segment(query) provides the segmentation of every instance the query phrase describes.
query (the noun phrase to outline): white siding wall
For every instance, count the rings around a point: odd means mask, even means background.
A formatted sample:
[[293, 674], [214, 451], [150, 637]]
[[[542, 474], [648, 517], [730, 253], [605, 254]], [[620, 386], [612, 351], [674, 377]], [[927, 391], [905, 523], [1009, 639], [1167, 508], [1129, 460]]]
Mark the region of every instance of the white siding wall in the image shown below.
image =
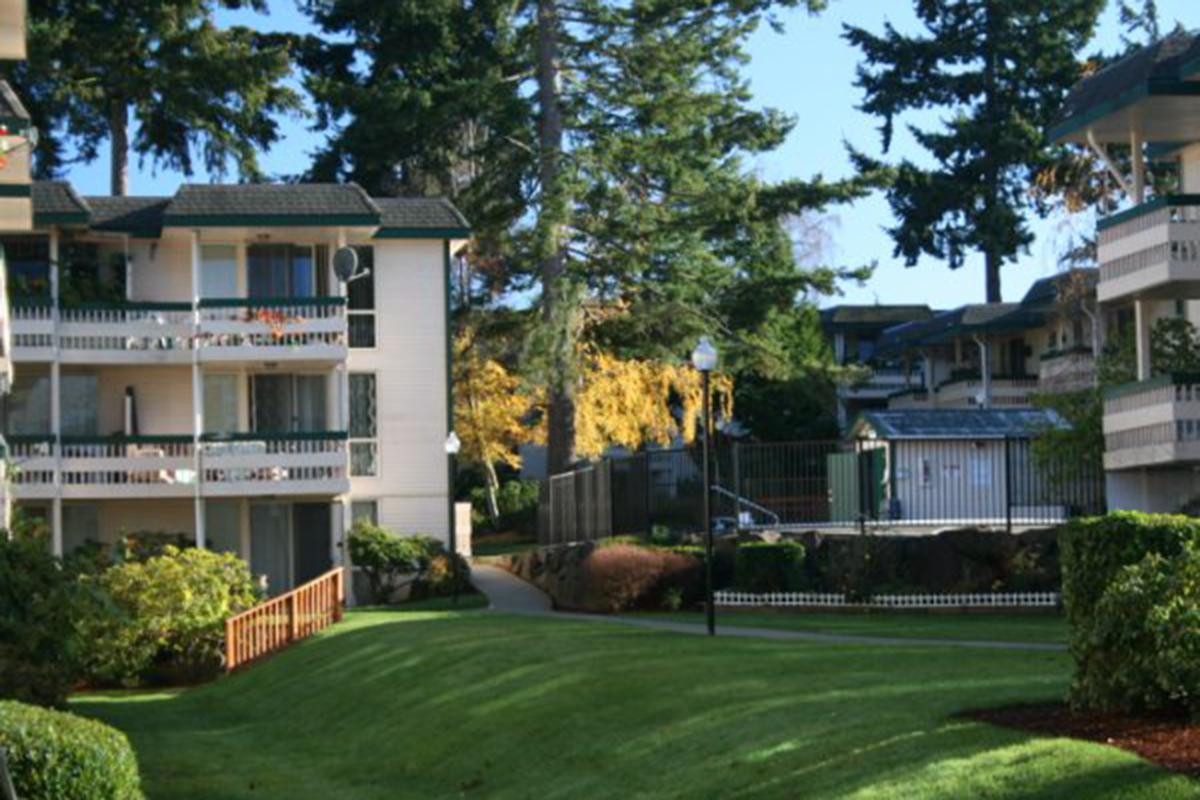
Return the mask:
[[443, 242], [439, 240], [375, 241], [376, 349], [351, 349], [349, 359], [350, 372], [376, 372], [379, 448], [379, 475], [374, 478], [351, 478], [351, 493], [354, 500], [377, 500], [380, 524], [400, 534], [422, 533], [448, 539], [448, 503], [446, 458], [443, 447], [446, 434], [446, 334]]
[[190, 242], [183, 238], [164, 239], [156, 241], [131, 241], [130, 246], [130, 279], [128, 289], [132, 300], [151, 302], [188, 302], [192, 297], [191, 260]]
[[123, 432], [125, 388], [134, 388], [140, 435], [190, 435], [192, 431], [192, 406], [191, 371], [189, 367], [173, 367], [155, 365], [150, 367], [116, 366], [96, 370], [97, 379], [98, 431], [102, 435]]

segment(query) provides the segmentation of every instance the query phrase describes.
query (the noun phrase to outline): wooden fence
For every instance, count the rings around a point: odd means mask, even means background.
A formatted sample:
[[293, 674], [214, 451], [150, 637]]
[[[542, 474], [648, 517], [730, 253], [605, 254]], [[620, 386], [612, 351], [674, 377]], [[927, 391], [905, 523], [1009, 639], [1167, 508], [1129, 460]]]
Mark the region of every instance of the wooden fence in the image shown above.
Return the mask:
[[226, 670], [231, 671], [288, 646], [328, 627], [342, 618], [345, 598], [344, 569], [336, 568], [287, 593], [271, 599], [227, 620], [225, 624]]

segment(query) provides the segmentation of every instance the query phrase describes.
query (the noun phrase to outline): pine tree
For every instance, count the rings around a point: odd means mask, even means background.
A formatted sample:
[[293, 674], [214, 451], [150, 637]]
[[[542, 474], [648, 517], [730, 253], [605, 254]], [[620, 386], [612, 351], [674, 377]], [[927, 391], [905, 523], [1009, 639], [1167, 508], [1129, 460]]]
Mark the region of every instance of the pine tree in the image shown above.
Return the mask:
[[[1062, 158], [1062, 150], [1049, 144], [1044, 133], [1058, 112], [1066, 92], [1080, 76], [1078, 56], [1091, 37], [1105, 0], [915, 0], [917, 16], [926, 30], [914, 35], [902, 34], [889, 24], [880, 36], [859, 27], [845, 26], [845, 37], [863, 52], [857, 83], [866, 95], [861, 109], [884, 120], [881, 129], [884, 153], [891, 147], [896, 120], [912, 110], [942, 110], [938, 128], [908, 128], [936, 165], [929, 169], [905, 159], [891, 167], [893, 181], [886, 194], [898, 224], [890, 230], [897, 253], [912, 267], [923, 254], [946, 260], [951, 269], [960, 268], [971, 250], [984, 255], [987, 302], [1001, 301], [1001, 268], [1032, 242], [1027, 213], [1045, 214], [1048, 208], [1028, 191], [1033, 179]], [[860, 169], [874, 173], [885, 165], [860, 152], [851, 152]]]
[[196, 153], [210, 172], [223, 173], [232, 163], [243, 178], [259, 176], [257, 154], [279, 138], [275, 115], [299, 108], [299, 97], [281, 83], [290, 71], [287, 37], [261, 34], [244, 27], [219, 28], [213, 19], [217, 8], [266, 10], [265, 0], [123, 0], [119, 3], [100, 0], [29, 0], [28, 61], [11, 67], [8, 77], [28, 105], [41, 134], [35, 165], [39, 176], [52, 176], [68, 163], [94, 161], [105, 139], [111, 146], [111, 193], [124, 196], [129, 190], [128, 163], [130, 150], [158, 165], [191, 174]]
[[[808, 340], [773, 336], [801, 307], [805, 291], [829, 292], [846, 270], [798, 268], [788, 225], [795, 216], [864, 195], [874, 183], [870, 174], [851, 181], [793, 180], [769, 184], [750, 173], [744, 159], [782, 144], [794, 121], [776, 112], [754, 108], [742, 72], [746, 40], [777, 6], [821, 7], [817, 0], [536, 0], [492, 5], [484, 0], [438, 0], [376, 12], [364, 0], [333, 0], [309, 5], [327, 33], [352, 33], [360, 47], [343, 56], [353, 69], [322, 73], [320, 98], [355, 96], [355, 109], [328, 101], [329, 109], [351, 117], [339, 124], [332, 113], [324, 120], [334, 132], [340, 170], [350, 176], [362, 164], [379, 164], [386, 174], [422, 173], [472, 153], [455, 134], [470, 120], [495, 157], [474, 177], [481, 189], [458, 188], [474, 224], [482, 207], [489, 245], [473, 257], [503, 273], [502, 288], [536, 291], [539, 315], [528, 344], [526, 372], [547, 394], [548, 461], [551, 471], [563, 470], [576, 456], [576, 397], [587, 378], [578, 354], [591, 351], [626, 360], [679, 364], [702, 332], [720, 337], [726, 370], [780, 376], [805, 359], [787, 349]], [[439, 134], [432, 140], [456, 148], [449, 162], [405, 121], [396, 123], [394, 101], [406, 91], [388, 83], [414, 69], [412, 59], [424, 67], [417, 77], [430, 99], [427, 120]], [[412, 41], [407, 56], [393, 55], [371, 36], [394, 25], [396, 41]], [[422, 43], [411, 26], [439, 32]], [[458, 48], [470, 48], [476, 60], [464, 65]], [[391, 117], [369, 112], [372, 105], [393, 110]], [[404, 185], [395, 190], [421, 192], [431, 188]], [[503, 207], [509, 213], [489, 216], [485, 210]], [[596, 309], [619, 311], [594, 319]], [[388, 73], [389, 58], [402, 61]]]

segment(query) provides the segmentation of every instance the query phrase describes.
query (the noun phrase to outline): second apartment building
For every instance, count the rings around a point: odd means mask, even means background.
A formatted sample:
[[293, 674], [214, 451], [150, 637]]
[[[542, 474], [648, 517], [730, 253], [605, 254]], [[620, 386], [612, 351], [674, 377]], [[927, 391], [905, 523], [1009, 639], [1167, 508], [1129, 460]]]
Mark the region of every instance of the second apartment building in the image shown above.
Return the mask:
[[[10, 503], [50, 524], [56, 553], [137, 533], [165, 534], [244, 557], [276, 594], [343, 562], [344, 534], [354, 518], [369, 517], [399, 533], [448, 537], [449, 482], [443, 445], [450, 427], [448, 314], [450, 261], [468, 237], [467, 222], [442, 200], [371, 198], [357, 185], [188, 185], [170, 197], [81, 197], [66, 183], [35, 183], [32, 190], [33, 233], [0, 236], [4, 247], [15, 380], [5, 408]], [[347, 284], [334, 268], [334, 254], [348, 249], [357, 254], [357, 272]]]

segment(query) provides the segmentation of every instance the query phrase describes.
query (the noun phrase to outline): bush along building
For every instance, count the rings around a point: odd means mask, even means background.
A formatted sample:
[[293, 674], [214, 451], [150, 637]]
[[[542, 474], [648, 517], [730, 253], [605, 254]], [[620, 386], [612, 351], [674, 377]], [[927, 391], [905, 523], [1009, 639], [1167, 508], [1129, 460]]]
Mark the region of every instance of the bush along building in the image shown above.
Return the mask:
[[1197, 346], [1192, 325], [1200, 314], [1200, 166], [1200, 36], [1180, 32], [1140, 50], [1085, 79], [1074, 88], [1051, 135], [1055, 141], [1086, 146], [1129, 201], [1129, 207], [1101, 218], [1097, 225], [1099, 275], [1097, 297], [1107, 313], [1121, 316], [1132, 330], [1136, 368], [1135, 380], [1105, 390], [1103, 418], [1107, 491], [1110, 508], [1174, 512], [1191, 505], [1200, 494], [1200, 375], [1195, 373]]
[[111, 544], [128, 534], [154, 534], [242, 556], [277, 594], [344, 562], [344, 535], [355, 518], [370, 518], [395, 531], [446, 538], [450, 522], [444, 441], [450, 426], [448, 316], [450, 260], [468, 237], [467, 223], [449, 203], [437, 199], [373, 199], [356, 185], [186, 185], [169, 197], [81, 197], [66, 183], [32, 183], [30, 230], [24, 232], [6, 215], [3, 235], [9, 312], [5, 332], [17, 370], [4, 415], [9, 473], [5, 502], [49, 523], [55, 553], [67, 553], [90, 542]]

